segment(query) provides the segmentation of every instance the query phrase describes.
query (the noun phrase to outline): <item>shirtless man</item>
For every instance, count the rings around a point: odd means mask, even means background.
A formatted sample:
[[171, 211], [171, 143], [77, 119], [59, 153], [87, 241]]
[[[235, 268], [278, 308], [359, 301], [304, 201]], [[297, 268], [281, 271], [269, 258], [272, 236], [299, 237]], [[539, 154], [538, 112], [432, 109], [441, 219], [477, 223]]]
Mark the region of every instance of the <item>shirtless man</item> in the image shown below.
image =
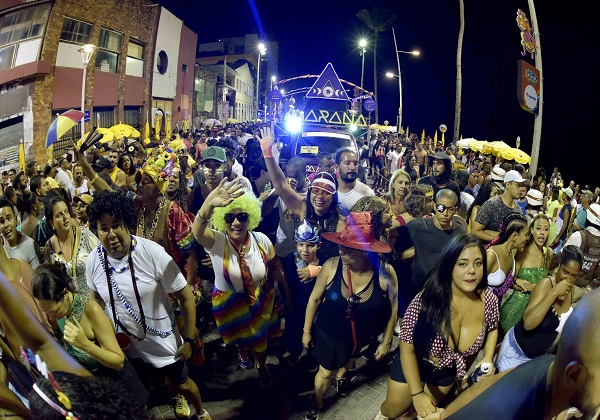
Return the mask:
[[428, 152], [424, 149], [424, 145], [420, 143], [417, 143], [417, 148], [414, 153], [415, 156], [417, 160], [417, 164], [419, 165], [419, 173], [423, 176], [426, 174], [429, 166], [428, 163]]

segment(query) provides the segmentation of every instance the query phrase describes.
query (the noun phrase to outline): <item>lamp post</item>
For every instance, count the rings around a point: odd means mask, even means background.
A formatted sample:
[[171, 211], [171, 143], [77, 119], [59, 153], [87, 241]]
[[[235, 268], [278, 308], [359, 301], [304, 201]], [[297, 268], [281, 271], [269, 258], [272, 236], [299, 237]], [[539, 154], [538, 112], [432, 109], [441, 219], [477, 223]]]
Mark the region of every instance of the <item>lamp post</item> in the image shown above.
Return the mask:
[[397, 61], [398, 75], [394, 75], [390, 72], [386, 73], [386, 77], [394, 77], [394, 76], [398, 78], [399, 88], [399, 105], [397, 121], [397, 132], [400, 133], [402, 121], [402, 115], [403, 111], [402, 104], [402, 89], [401, 72], [399, 54], [401, 53], [415, 55], [420, 55], [420, 52], [416, 50], [410, 51], [406, 51], [398, 50], [395, 34], [394, 28], [392, 28], [395, 49], [396, 51]]
[[[82, 54], [83, 72], [81, 94], [81, 112], [85, 113], [85, 90], [87, 67], [93, 53], [97, 48], [94, 44], [86, 44], [77, 50]], [[83, 141], [85, 132], [85, 116], [81, 121], [81, 137]]]
[[362, 96], [362, 92], [364, 77], [364, 65], [366, 49], [367, 42], [364, 38], [359, 41], [360, 54], [362, 58], [361, 73], [361, 81], [360, 85], [361, 89], [361, 94]]
[[257, 73], [256, 94], [256, 106], [255, 111], [257, 119], [258, 117], [258, 112], [260, 104], [259, 94], [260, 92], [260, 70], [261, 56], [265, 54], [266, 53], [266, 49], [265, 44], [261, 43], [259, 44], [258, 45], [258, 49], [259, 53], [258, 56]]

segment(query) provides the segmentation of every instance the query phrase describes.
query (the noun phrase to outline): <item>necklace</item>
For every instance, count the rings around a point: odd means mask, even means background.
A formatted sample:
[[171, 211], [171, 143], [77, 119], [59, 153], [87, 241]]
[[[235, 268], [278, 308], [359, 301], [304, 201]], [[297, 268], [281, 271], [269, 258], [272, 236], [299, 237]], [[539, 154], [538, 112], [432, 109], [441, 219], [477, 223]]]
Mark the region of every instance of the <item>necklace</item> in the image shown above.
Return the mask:
[[138, 228], [138, 235], [139, 235], [147, 239], [153, 239], [154, 235], [158, 222], [159, 217], [162, 210], [167, 199], [163, 198], [159, 204], [157, 210], [155, 211], [149, 235], [147, 233], [146, 229], [145, 216], [146, 206], [144, 205], [141, 207], [140, 212]]
[[[62, 255], [65, 260], [67, 259], [66, 256], [66, 254], [64, 253], [62, 245], [60, 240], [57, 235], [57, 241], [60, 249], [59, 254], [60, 255]], [[71, 235], [71, 231], [70, 230], [67, 238], [68, 239], [64, 241], [66, 246], [66, 243], [69, 238], [73, 238], [73, 235]], [[72, 239], [70, 248], [73, 249], [73, 240], [75, 239]]]

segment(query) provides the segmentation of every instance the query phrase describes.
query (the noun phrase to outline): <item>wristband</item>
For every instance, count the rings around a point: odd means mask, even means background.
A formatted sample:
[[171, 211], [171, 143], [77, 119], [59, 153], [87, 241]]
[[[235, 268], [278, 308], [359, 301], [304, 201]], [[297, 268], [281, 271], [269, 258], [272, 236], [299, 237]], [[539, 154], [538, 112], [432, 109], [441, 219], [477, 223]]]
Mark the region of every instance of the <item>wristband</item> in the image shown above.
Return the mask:
[[94, 177], [89, 181], [91, 183], [89, 184], [94, 184], [94, 183], [98, 178], [99, 176], [97, 172]]
[[318, 276], [320, 272], [322, 267], [309, 264], [308, 267], [310, 275], [310, 277], [316, 277]]
[[423, 390], [419, 392], [414, 394], [411, 394], [412, 397], [414, 397], [420, 394], [424, 393], [424, 390]]
[[196, 218], [200, 224], [208, 224], [209, 222], [210, 221], [206, 219], [201, 216], [200, 217], [199, 211], [196, 216]]
[[183, 337], [184, 341], [185, 342], [193, 346], [195, 344], [196, 340], [196, 338], [193, 338]]

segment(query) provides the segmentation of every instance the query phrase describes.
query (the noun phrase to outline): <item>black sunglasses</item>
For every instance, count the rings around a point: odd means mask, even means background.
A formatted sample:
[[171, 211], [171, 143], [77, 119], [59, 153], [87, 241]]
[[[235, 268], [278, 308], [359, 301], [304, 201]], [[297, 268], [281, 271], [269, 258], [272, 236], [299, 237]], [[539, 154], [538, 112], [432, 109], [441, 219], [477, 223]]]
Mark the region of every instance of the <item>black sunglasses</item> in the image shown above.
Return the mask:
[[361, 298], [355, 294], [351, 294], [353, 295], [348, 296], [347, 301], [348, 305], [345, 313], [347, 319], [351, 319], [353, 316], [353, 310], [354, 306], [358, 304]]
[[225, 214], [224, 219], [225, 223], [230, 224], [232, 224], [236, 218], [239, 222], [243, 223], [247, 222], [249, 218], [249, 214], [245, 212], [241, 212], [236, 214], [230, 213]]

